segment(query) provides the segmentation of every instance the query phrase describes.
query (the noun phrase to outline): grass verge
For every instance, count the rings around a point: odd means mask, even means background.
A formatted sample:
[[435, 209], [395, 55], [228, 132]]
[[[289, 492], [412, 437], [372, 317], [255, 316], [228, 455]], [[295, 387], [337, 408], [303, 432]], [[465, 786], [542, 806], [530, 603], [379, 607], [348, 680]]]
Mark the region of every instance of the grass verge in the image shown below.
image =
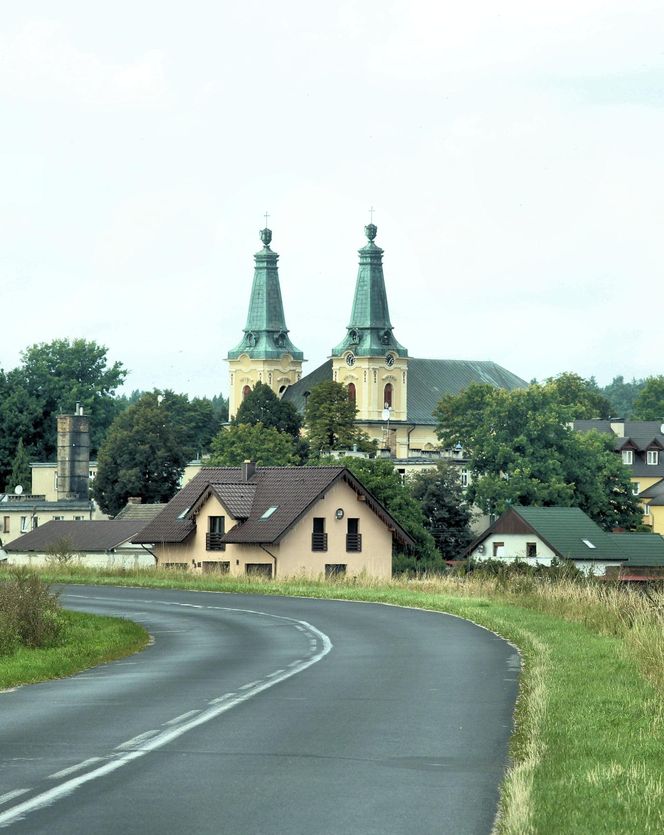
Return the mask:
[[126, 656], [141, 649], [147, 644], [149, 636], [143, 628], [133, 622], [116, 618], [98, 616], [63, 610], [65, 625], [64, 635], [57, 646], [46, 648], [21, 648], [11, 655], [0, 657], [0, 690], [23, 684], [35, 683], [49, 679], [64, 677], [94, 666]]
[[497, 832], [511, 835], [536, 833], [658, 833], [664, 831], [664, 595], [648, 597], [590, 583], [547, 582], [515, 577], [508, 585], [494, 578], [435, 578], [386, 582], [297, 580], [276, 582], [252, 578], [209, 577], [167, 572], [95, 572], [69, 567], [43, 575], [51, 582], [71, 582], [316, 597], [371, 601], [453, 613], [492, 629], [519, 646], [524, 665], [511, 745], [511, 764], [502, 787]]

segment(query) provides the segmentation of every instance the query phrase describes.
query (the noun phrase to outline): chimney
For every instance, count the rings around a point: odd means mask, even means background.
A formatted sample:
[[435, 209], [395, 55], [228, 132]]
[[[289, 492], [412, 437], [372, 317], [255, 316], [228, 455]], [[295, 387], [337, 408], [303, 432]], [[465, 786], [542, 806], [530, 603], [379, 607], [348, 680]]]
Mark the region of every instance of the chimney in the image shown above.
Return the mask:
[[76, 404], [76, 413], [72, 415], [61, 415], [57, 417], [57, 500], [89, 500], [89, 471], [90, 449], [89, 420], [83, 413], [83, 409], [80, 404]]
[[256, 463], [251, 461], [245, 460], [242, 466], [242, 482], [248, 482], [255, 473], [256, 469]]
[[140, 497], [127, 497], [127, 504], [136, 505], [138, 505], [142, 504], [142, 497], [138, 496]]

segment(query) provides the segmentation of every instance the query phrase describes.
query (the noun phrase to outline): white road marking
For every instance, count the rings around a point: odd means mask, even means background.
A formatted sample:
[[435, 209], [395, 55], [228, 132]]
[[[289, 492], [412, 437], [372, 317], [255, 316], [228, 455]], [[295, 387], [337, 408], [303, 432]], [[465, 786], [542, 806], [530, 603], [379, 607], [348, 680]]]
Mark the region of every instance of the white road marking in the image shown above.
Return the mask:
[[194, 715], [200, 714], [200, 710], [191, 710], [175, 718], [163, 723], [163, 725], [167, 726], [176, 725]]
[[116, 750], [130, 750], [139, 746], [148, 739], [159, 733], [159, 730], [150, 730], [139, 735], [117, 746]]
[[271, 678], [275, 677], [286, 671], [284, 669], [280, 669], [276, 671], [267, 675], [266, 678]]
[[48, 779], [59, 779], [81, 770], [94, 763], [101, 761], [102, 758], [98, 757], [93, 757], [91, 758], [72, 766], [64, 769], [48, 776]]
[[226, 701], [231, 698], [235, 697], [237, 695], [234, 691], [223, 696], [210, 700], [208, 704], [213, 705], [222, 703]]
[[262, 682], [262, 680], [257, 680], [252, 682], [251, 682], [242, 686], [237, 689], [240, 691], [244, 691], [249, 689]]
[[[289, 665], [289, 669], [272, 674], [269, 681], [263, 681], [232, 698], [203, 710], [189, 720], [162, 731], [148, 731], [118, 746], [115, 750], [124, 751], [91, 771], [75, 776], [56, 786], [16, 805], [0, 812], [0, 828], [22, 818], [31, 812], [50, 805], [60, 799], [71, 794], [83, 785], [107, 775], [127, 764], [157, 750], [193, 729], [214, 719], [236, 706], [307, 669], [324, 658], [334, 646], [328, 636], [307, 622], [263, 612], [232, 607], [213, 607], [232, 612], [252, 614], [279, 620], [299, 623], [307, 631], [316, 635], [322, 645], [318, 653], [305, 660], [299, 659]], [[140, 750], [125, 750], [141, 742]], [[166, 601], [149, 601], [153, 603], [161, 603]]]
[[9, 792], [0, 796], [0, 804], [3, 804], [24, 794], [30, 790], [28, 789], [18, 789]]

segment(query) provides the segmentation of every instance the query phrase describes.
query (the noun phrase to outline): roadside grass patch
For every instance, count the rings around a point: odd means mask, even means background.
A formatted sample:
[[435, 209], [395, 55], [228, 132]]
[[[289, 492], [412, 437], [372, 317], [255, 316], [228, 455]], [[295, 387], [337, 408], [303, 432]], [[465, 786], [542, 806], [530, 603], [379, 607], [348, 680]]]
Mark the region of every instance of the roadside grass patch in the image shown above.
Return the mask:
[[430, 577], [384, 581], [356, 579], [270, 581], [262, 578], [210, 577], [171, 571], [107, 572], [68, 566], [45, 576], [50, 581], [330, 598], [410, 606], [458, 615], [491, 629], [520, 648], [523, 666], [510, 751], [511, 761], [503, 783], [496, 832], [512, 835], [544, 834], [657, 833], [664, 831], [663, 773], [664, 762], [664, 593], [653, 592], [648, 596], [592, 582], [522, 578], [510, 585], [489, 577]]

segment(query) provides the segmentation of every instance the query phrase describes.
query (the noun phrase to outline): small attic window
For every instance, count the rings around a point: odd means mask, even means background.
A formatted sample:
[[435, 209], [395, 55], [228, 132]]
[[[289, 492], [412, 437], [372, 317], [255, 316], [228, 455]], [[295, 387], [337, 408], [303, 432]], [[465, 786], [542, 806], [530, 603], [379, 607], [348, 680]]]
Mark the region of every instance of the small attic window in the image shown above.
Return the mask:
[[582, 541], [588, 548], [592, 549], [596, 549], [596, 546], [590, 541], [586, 539], [582, 539]]
[[180, 519], [184, 519], [187, 515], [189, 513], [190, 507], [188, 507], [180, 513], [177, 518]]
[[263, 520], [267, 519], [277, 510], [278, 506], [271, 506], [261, 515], [260, 519]]

